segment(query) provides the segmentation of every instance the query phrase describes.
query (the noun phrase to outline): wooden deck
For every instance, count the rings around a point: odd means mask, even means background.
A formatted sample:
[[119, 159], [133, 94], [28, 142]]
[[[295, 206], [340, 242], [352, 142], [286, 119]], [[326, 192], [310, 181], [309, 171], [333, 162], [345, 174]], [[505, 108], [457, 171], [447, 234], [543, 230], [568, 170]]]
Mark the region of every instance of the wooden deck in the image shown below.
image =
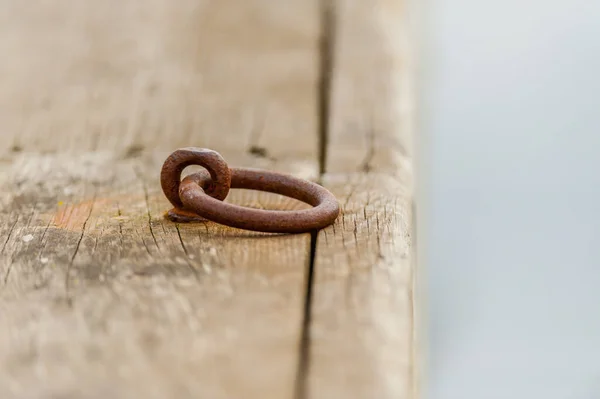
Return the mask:
[[[42, 1], [0, 0], [0, 212], [0, 398], [208, 398], [212, 399], [271, 398], [413, 398], [411, 207], [412, 198], [411, 113], [405, 17], [401, 0], [339, 0], [327, 6], [316, 0], [214, 0]], [[344, 211], [334, 225], [314, 235], [266, 235], [237, 230], [213, 224], [173, 224], [162, 217], [169, 207], [158, 182], [161, 164], [170, 152], [185, 145], [217, 149], [232, 166], [256, 167], [286, 172], [322, 183], [338, 197]], [[280, 196], [234, 189], [227, 200], [238, 204], [273, 209], [293, 209], [303, 205]]]

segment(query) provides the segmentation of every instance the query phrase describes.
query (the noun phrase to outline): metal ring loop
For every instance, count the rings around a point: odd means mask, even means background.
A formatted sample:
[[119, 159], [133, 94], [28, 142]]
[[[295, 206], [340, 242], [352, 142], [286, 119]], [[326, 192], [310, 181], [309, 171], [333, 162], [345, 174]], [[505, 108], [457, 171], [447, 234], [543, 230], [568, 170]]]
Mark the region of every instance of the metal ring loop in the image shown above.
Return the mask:
[[172, 153], [164, 162], [161, 172], [161, 185], [164, 193], [168, 200], [177, 208], [184, 208], [184, 204], [180, 201], [179, 191], [181, 180], [181, 174], [186, 167], [193, 165], [198, 165], [203, 167], [209, 172], [211, 179], [205, 182], [203, 188], [207, 194], [219, 200], [223, 200], [227, 197], [231, 183], [231, 173], [227, 164], [223, 158], [218, 152], [208, 149], [190, 147], [179, 149]]
[[[161, 184], [164, 194], [175, 207], [168, 214], [171, 219], [179, 221], [191, 221], [205, 218], [229, 226], [248, 230], [281, 233], [301, 233], [323, 228], [333, 223], [339, 213], [339, 205], [335, 197], [326, 189], [314, 183], [288, 175], [274, 172], [252, 169], [230, 169], [220, 154], [211, 150], [191, 147], [180, 149], [171, 154], [164, 163], [161, 173]], [[230, 188], [252, 189], [274, 193], [297, 199], [313, 206], [311, 209], [292, 211], [262, 210], [243, 207], [222, 202], [226, 197]], [[181, 174], [185, 167], [196, 164], [202, 166], [207, 170], [192, 174], [181, 181]]]
[[279, 233], [301, 233], [323, 228], [333, 223], [339, 213], [339, 205], [335, 197], [326, 189], [314, 183], [288, 175], [263, 170], [231, 168], [231, 188], [237, 188], [250, 189], [275, 193], [296, 199], [314, 206], [310, 209], [291, 211], [263, 210], [238, 206], [220, 201], [205, 194], [203, 189], [211, 178], [205, 171], [187, 176], [181, 183], [179, 191], [180, 198], [186, 208], [209, 220], [233, 227], [255, 231]]

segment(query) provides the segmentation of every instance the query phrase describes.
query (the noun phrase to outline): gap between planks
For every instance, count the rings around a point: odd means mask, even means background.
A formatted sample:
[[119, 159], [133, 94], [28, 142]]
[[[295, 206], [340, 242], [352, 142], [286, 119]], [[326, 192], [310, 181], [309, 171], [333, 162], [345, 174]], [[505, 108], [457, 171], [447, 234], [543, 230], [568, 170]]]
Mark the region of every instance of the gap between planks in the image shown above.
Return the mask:
[[[321, 0], [319, 10], [320, 33], [319, 38], [319, 73], [317, 93], [318, 97], [316, 102], [318, 106], [318, 128], [319, 150], [318, 156], [319, 166], [319, 174], [316, 181], [323, 185], [323, 178], [326, 174], [329, 128], [333, 67], [334, 69], [335, 23], [335, 0]], [[310, 240], [310, 252], [307, 270], [305, 300], [303, 316], [295, 394], [296, 399], [304, 399], [308, 397], [309, 392], [307, 388], [310, 365], [310, 346], [311, 342], [310, 335], [314, 275], [319, 233], [313, 230]]]

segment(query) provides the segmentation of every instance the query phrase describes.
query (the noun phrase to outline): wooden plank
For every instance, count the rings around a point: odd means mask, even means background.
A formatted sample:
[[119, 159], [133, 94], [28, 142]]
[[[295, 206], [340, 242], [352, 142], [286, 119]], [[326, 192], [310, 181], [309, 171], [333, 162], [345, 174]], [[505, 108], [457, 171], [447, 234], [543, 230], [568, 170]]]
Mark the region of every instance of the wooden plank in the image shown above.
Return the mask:
[[[176, 398], [292, 397], [295, 387], [310, 242], [309, 235], [269, 236], [230, 229], [211, 224], [177, 225], [162, 219], [169, 206], [157, 183], [161, 163], [174, 147], [193, 145], [211, 147], [221, 152], [232, 166], [252, 166], [288, 171], [303, 177], [315, 177], [318, 171], [316, 126], [318, 14], [316, 1], [186, 1], [174, 3], [163, 0], [118, 2], [29, 2], [2, 0], [0, 47], [4, 55], [0, 73], [0, 130], [5, 138], [0, 145], [0, 235], [0, 397], [123, 398]], [[243, 205], [287, 209], [303, 206], [279, 196], [233, 191], [229, 200]]]
[[344, 213], [333, 226], [319, 233], [314, 264], [306, 391], [309, 398], [414, 398], [412, 352], [413, 348], [412, 215], [411, 108], [405, 18], [402, 2], [395, 0], [380, 0], [369, 2], [357, 0], [341, 0], [336, 2], [333, 36], [331, 90], [326, 172], [323, 181], [339, 198]]
[[[44, 152], [118, 151], [124, 155], [135, 155], [145, 150], [165, 150], [191, 145], [218, 149], [228, 160], [237, 155], [239, 161], [291, 171], [306, 170], [314, 174], [314, 155], [317, 148], [315, 102], [319, 71], [317, 66], [319, 30], [317, 1], [225, 0], [221, 1], [191, 0], [178, 1], [176, 6], [167, 0], [83, 1], [74, 5], [68, 0], [52, 2], [40, 1], [0, 0], [0, 53], [4, 55], [0, 67], [0, 126], [2, 137], [0, 153], [25, 150]], [[241, 152], [249, 153], [246, 158], [239, 158]], [[256, 155], [262, 155], [262, 161], [255, 160]]]
[[380, 0], [365, 2], [354, 0], [337, 0], [334, 8], [332, 50], [331, 97], [326, 171], [330, 173], [377, 172], [394, 175], [400, 170], [411, 167], [413, 110], [414, 106], [411, 100], [411, 84], [408, 28], [404, 2], [400, 0]]

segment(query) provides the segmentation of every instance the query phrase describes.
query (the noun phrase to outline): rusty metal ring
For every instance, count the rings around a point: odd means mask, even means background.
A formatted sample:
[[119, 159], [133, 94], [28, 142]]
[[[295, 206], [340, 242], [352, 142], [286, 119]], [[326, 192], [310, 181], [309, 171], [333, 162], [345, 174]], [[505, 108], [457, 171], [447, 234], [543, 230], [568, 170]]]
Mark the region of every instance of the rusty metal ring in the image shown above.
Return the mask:
[[181, 174], [186, 167], [193, 165], [198, 165], [204, 167], [210, 174], [211, 178], [203, 188], [206, 193], [211, 196], [220, 200], [224, 200], [227, 196], [231, 185], [231, 173], [227, 164], [223, 158], [218, 152], [208, 149], [190, 147], [179, 149], [172, 153], [164, 162], [161, 172], [161, 185], [164, 193], [167, 198], [175, 207], [180, 209], [184, 207], [179, 196], [179, 189], [181, 181]]
[[[255, 231], [278, 233], [299, 233], [317, 230], [332, 224], [339, 214], [339, 205], [335, 197], [326, 189], [314, 183], [288, 175], [264, 170], [233, 168], [230, 171], [230, 188], [239, 188], [263, 191], [279, 194], [299, 200], [313, 206], [309, 209], [293, 211], [263, 210], [244, 207], [223, 202], [218, 198], [207, 195], [205, 188], [210, 187], [214, 178], [211, 172], [203, 171], [189, 175], [179, 184], [178, 197], [184, 209], [184, 217], [195, 214], [212, 221], [232, 227]], [[174, 213], [181, 219], [181, 208]], [[167, 193], [164, 188], [172, 186], [163, 184], [163, 190]]]

